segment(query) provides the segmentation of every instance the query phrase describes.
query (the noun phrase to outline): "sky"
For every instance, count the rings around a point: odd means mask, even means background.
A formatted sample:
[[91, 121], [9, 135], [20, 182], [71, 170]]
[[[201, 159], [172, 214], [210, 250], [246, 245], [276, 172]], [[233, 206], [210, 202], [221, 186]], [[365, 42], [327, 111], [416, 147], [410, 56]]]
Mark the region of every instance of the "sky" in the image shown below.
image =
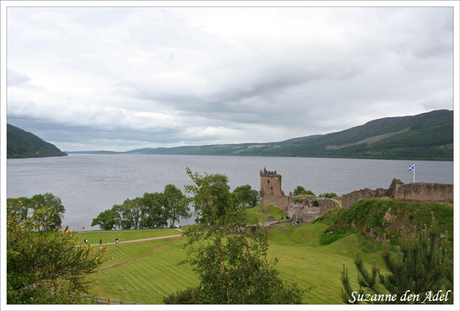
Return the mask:
[[65, 1], [59, 1], [60, 6], [49, 7], [34, 2], [34, 6], [6, 6], [6, 100], [7, 122], [30, 132], [66, 151], [108, 150], [121, 151], [143, 148], [207, 145], [212, 144], [277, 142], [293, 138], [341, 131], [379, 118], [414, 115], [434, 110], [454, 108], [454, 8], [447, 6], [416, 7], [417, 2], [401, 7], [373, 7], [370, 0], [364, 6], [314, 6], [298, 1], [295, 6], [243, 6], [242, 2], [223, 7], [215, 6], [150, 6], [151, 2], [141, 2], [142, 7], [124, 3], [123, 7], [110, 6], [110, 2], [101, 2], [98, 7], [84, 6], [65, 7]]

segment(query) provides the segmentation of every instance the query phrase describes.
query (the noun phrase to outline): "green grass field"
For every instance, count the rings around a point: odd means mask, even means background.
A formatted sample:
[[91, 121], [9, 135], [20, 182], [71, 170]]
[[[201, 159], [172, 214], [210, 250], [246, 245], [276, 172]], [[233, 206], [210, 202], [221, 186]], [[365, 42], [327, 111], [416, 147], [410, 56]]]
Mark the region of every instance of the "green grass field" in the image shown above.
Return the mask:
[[77, 244], [83, 244], [85, 239], [88, 239], [88, 243], [93, 244], [99, 244], [100, 240], [104, 243], [115, 243], [115, 239], [117, 238], [121, 241], [124, 241], [141, 239], [157, 237], [174, 235], [181, 234], [180, 230], [174, 229], [140, 229], [138, 230], [133, 229], [129, 230], [106, 230], [108, 231], [99, 230], [79, 232], [74, 234], [78, 237]]
[[[109, 255], [115, 259], [102, 265], [91, 294], [96, 296], [145, 304], [163, 304], [162, 298], [173, 292], [195, 286], [199, 283], [197, 276], [188, 265], [177, 265], [181, 260], [185, 259], [186, 252], [183, 248], [186, 239], [182, 237], [175, 237], [158, 240], [152, 240], [134, 243], [111, 243], [109, 247]], [[291, 228], [290, 223], [284, 223], [285, 231], [278, 229], [270, 229], [269, 234], [270, 247], [268, 255], [269, 259], [278, 258], [276, 268], [280, 273], [281, 278], [289, 282], [295, 282], [303, 289], [312, 288], [304, 296], [303, 302], [310, 304], [342, 304], [340, 295], [342, 287], [340, 278], [344, 263], [351, 276], [358, 275], [353, 262], [356, 250], [357, 235], [353, 234], [328, 245], [323, 246], [318, 243], [319, 237], [328, 225], [324, 223], [308, 223], [301, 224], [296, 228]], [[105, 241], [112, 240], [116, 237], [124, 241], [130, 239], [140, 239], [157, 236], [175, 235], [179, 232], [174, 229], [158, 230], [91, 231], [93, 232], [77, 233], [80, 239], [88, 238], [90, 242], [94, 239], [97, 243], [101, 237]], [[273, 210], [266, 214], [259, 213], [260, 207], [248, 211], [263, 221], [267, 215], [274, 215], [276, 219], [281, 219], [282, 212]], [[364, 253], [364, 261], [369, 264], [376, 260], [379, 266], [383, 267], [380, 258], [380, 253]], [[356, 278], [352, 276], [352, 287], [358, 288]]]

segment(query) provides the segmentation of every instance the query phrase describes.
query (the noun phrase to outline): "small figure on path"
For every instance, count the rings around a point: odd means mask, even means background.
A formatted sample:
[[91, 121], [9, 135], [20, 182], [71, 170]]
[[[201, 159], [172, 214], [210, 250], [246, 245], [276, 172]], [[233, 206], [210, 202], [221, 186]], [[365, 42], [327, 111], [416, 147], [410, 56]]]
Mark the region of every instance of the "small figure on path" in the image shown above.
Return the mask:
[[86, 245], [88, 243], [88, 239], [86, 239], [84, 241]]
[[118, 243], [118, 238], [115, 239], [116, 243]]
[[102, 244], [102, 239], [100, 239], [100, 244]]

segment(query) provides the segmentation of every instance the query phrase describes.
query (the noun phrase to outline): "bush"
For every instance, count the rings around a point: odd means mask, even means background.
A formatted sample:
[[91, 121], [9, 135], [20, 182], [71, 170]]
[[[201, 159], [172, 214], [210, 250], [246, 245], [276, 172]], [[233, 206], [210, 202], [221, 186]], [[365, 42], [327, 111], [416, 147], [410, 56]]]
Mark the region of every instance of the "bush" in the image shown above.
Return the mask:
[[339, 196], [335, 193], [331, 192], [329, 193], [325, 193], [321, 194], [321, 197], [328, 198], [332, 198], [337, 197]]
[[301, 194], [304, 193], [307, 195], [314, 195], [312, 196], [316, 195], [310, 190], [305, 190], [305, 188], [301, 186], [297, 186], [293, 193], [293, 196], [296, 196]]
[[199, 295], [199, 290], [198, 288], [194, 288], [188, 287], [186, 290], [178, 291], [174, 293], [174, 292], [169, 295], [168, 296], [163, 298], [163, 302], [166, 304], [197, 304], [197, 298]]

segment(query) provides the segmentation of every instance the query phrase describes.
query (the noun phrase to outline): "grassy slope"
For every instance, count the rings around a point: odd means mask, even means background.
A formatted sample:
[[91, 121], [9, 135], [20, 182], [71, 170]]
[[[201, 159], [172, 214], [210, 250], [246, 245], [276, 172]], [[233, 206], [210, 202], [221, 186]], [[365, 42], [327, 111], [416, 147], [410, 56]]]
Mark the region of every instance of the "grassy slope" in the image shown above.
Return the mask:
[[[326, 246], [320, 244], [321, 236], [335, 226], [339, 220], [345, 219], [345, 226], [350, 216], [359, 213], [362, 220], [368, 217], [376, 224], [380, 223], [381, 210], [397, 206], [409, 212], [415, 209], [420, 214], [422, 223], [430, 211], [434, 210], [442, 228], [448, 228], [452, 223], [452, 208], [446, 204], [397, 202], [385, 199], [368, 199], [354, 205], [346, 213], [337, 210], [323, 216], [313, 223], [304, 223], [295, 228], [290, 227], [290, 223], [279, 224], [288, 230], [270, 229], [269, 234], [270, 247], [268, 255], [269, 259], [278, 258], [276, 268], [284, 281], [295, 282], [303, 289], [313, 288], [304, 295], [304, 303], [313, 304], [342, 304], [340, 295], [342, 287], [340, 277], [344, 263], [348, 270], [353, 288], [358, 289], [354, 260], [358, 242], [372, 243], [360, 236], [360, 232], [351, 231]], [[163, 297], [173, 292], [198, 285], [198, 277], [188, 265], [177, 265], [181, 260], [185, 259], [186, 253], [183, 247], [185, 239], [181, 237], [134, 243], [118, 244], [109, 244], [109, 254], [114, 260], [103, 265], [92, 294], [99, 296], [145, 304], [162, 304]], [[115, 235], [124, 240], [131, 238], [143, 238], [178, 233], [173, 229], [156, 230], [97, 231], [85, 233], [79, 233], [80, 239], [93, 234], [98, 241], [101, 236], [103, 241], [112, 239]], [[280, 210], [268, 205], [268, 213], [261, 213], [261, 207], [249, 208], [248, 213], [255, 216], [260, 220], [265, 220], [268, 215], [273, 215], [277, 220], [286, 215]], [[363, 258], [369, 269], [374, 263], [385, 273], [379, 250], [363, 252]], [[406, 219], [409, 214], [400, 213], [401, 219]], [[378, 214], [372, 209], [379, 208]]]
[[[109, 255], [115, 258], [111, 262], [105, 263], [97, 277], [98, 282], [94, 286], [92, 294], [96, 296], [135, 302], [145, 304], [161, 304], [163, 297], [175, 291], [185, 289], [190, 286], [196, 286], [198, 282], [197, 276], [192, 270], [190, 266], [176, 264], [186, 257], [183, 247], [184, 238], [173, 238], [128, 244], [110, 244], [109, 249]], [[282, 279], [291, 282], [297, 282], [300, 287], [306, 289], [313, 285], [313, 289], [304, 296], [304, 303], [315, 304], [341, 304], [340, 291], [341, 287], [340, 276], [344, 263], [353, 275], [357, 273], [354, 268], [352, 256], [328, 250], [327, 247], [315, 247], [307, 246], [302, 243], [297, 243], [292, 235], [294, 229], [286, 232], [280, 230], [272, 229], [271, 238], [275, 240], [271, 244], [268, 256], [272, 259], [276, 257], [279, 261], [275, 268], [280, 272]], [[317, 236], [324, 229], [317, 224], [312, 233]], [[308, 232], [309, 226], [305, 224], [305, 231]], [[343, 249], [340, 244], [335, 246]], [[345, 238], [344, 243], [349, 244]], [[352, 282], [356, 288], [356, 282]]]
[[[183, 245], [185, 240], [181, 237], [126, 244], [110, 244], [109, 249], [109, 255], [115, 257], [113, 261], [104, 264], [95, 284], [93, 294], [102, 297], [107, 297], [145, 304], [161, 304], [163, 297], [174, 291], [185, 289], [190, 286], [196, 286], [198, 282], [197, 276], [188, 265], [177, 265], [186, 255]], [[353, 262], [356, 249], [357, 235], [352, 234], [329, 245], [319, 245], [319, 238], [336, 217], [338, 210], [324, 218], [324, 223], [301, 224], [296, 228], [291, 228], [290, 223], [280, 224], [288, 230], [273, 229], [269, 230], [270, 247], [268, 255], [270, 259], [278, 258], [276, 268], [280, 273], [282, 279], [291, 282], [297, 282], [300, 287], [306, 289], [314, 286], [304, 297], [304, 303], [313, 304], [338, 304], [342, 303], [340, 296], [342, 286], [340, 276], [344, 263], [349, 270], [350, 275], [357, 275]], [[276, 208], [270, 207], [267, 214], [258, 213], [260, 206], [247, 211], [263, 220], [269, 215], [274, 215], [279, 220], [284, 213]], [[365, 253], [364, 258], [365, 262], [371, 263], [377, 258], [377, 264], [382, 265], [379, 253]], [[99, 236], [116, 234], [120, 238], [127, 232], [115, 231], [95, 232]], [[136, 230], [140, 238], [146, 237], [144, 233], [156, 230]], [[352, 280], [353, 287], [358, 288], [356, 280]], [[173, 235], [178, 232], [174, 230]]]

